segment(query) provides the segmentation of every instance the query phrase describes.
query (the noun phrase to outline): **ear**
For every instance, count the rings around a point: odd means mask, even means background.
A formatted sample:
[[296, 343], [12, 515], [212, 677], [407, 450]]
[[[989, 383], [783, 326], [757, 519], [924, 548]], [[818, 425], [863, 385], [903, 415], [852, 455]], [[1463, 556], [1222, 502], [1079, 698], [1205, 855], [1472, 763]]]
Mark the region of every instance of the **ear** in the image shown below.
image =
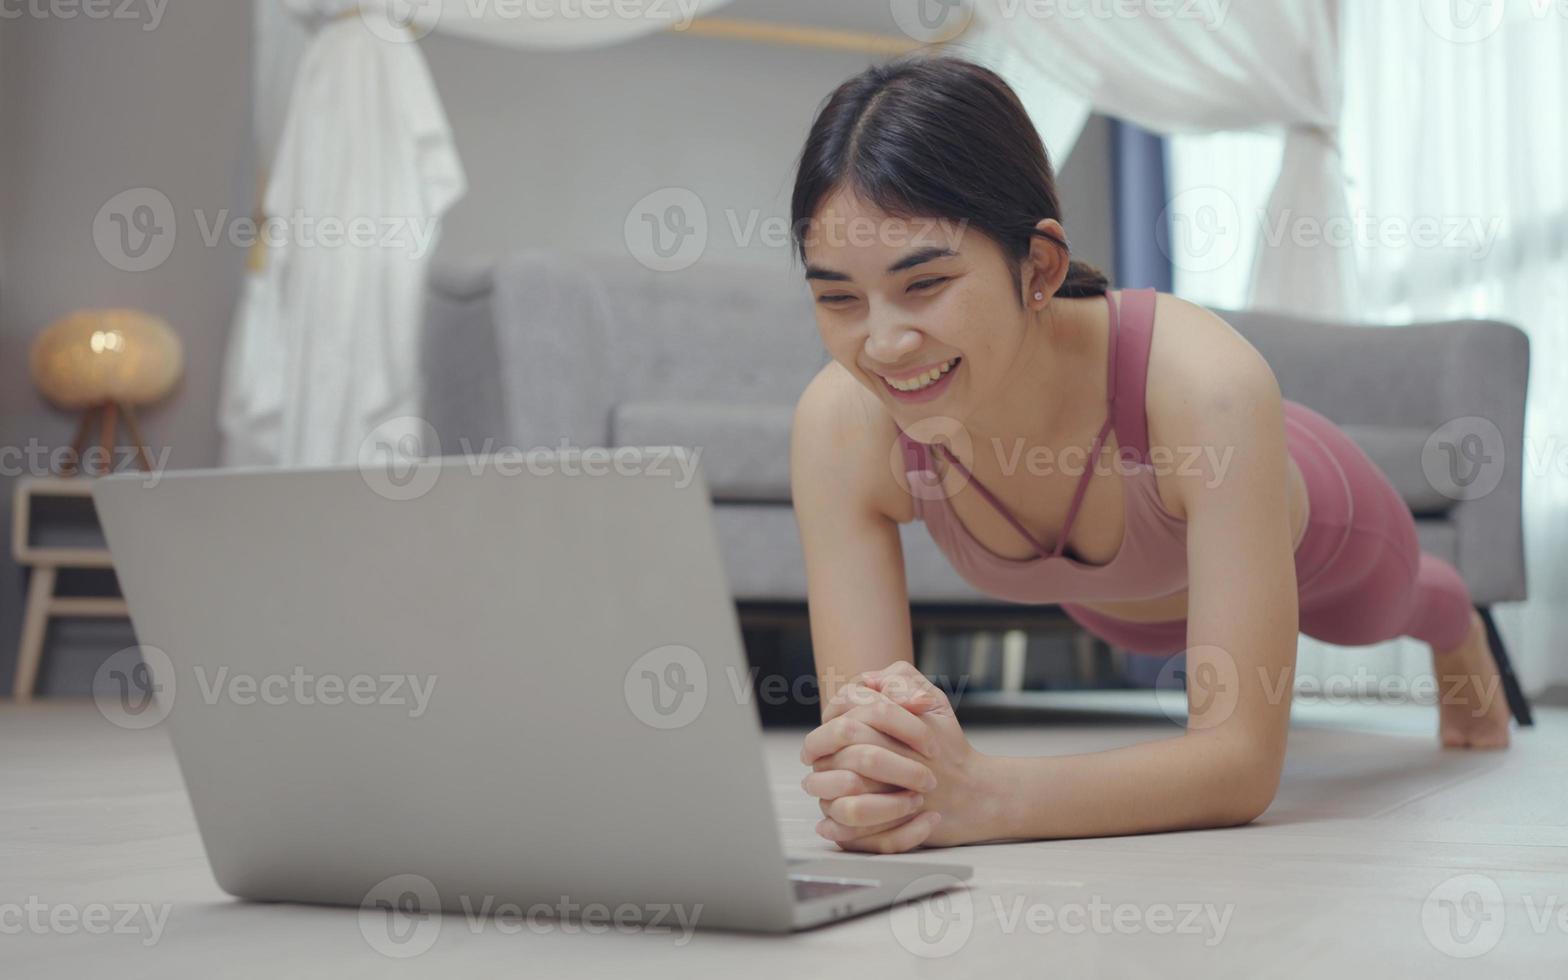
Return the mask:
[[[1039, 310], [1048, 304], [1067, 276], [1070, 259], [1068, 249], [1058, 243], [1068, 241], [1065, 231], [1057, 219], [1047, 218], [1039, 221], [1035, 227], [1038, 233], [1032, 236], [1028, 256], [1024, 259], [1020, 279], [1023, 290], [1022, 303], [1025, 308]], [[1054, 236], [1055, 241], [1043, 235]], [[1038, 291], [1040, 298], [1034, 298]]]

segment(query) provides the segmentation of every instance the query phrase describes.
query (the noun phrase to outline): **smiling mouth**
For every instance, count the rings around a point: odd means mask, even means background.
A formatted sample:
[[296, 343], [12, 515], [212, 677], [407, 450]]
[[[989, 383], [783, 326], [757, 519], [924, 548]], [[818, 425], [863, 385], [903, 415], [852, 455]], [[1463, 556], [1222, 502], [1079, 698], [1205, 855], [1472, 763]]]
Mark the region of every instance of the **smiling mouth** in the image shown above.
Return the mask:
[[895, 390], [905, 393], [911, 393], [920, 391], [934, 384], [943, 376], [956, 367], [961, 360], [961, 357], [955, 357], [950, 360], [913, 377], [896, 380], [883, 376], [883, 381]]

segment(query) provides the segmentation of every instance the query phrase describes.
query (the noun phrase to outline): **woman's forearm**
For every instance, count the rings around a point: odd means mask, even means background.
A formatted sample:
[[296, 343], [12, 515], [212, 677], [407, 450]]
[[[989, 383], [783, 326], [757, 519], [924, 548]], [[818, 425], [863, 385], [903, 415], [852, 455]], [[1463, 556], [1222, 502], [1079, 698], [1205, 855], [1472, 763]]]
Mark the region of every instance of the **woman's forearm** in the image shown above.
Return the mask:
[[1267, 808], [1277, 787], [1279, 767], [1214, 732], [1198, 732], [1096, 753], [1040, 757], [985, 756], [986, 783], [993, 797], [984, 840], [1041, 839], [1107, 836], [1226, 826], [1249, 822]]

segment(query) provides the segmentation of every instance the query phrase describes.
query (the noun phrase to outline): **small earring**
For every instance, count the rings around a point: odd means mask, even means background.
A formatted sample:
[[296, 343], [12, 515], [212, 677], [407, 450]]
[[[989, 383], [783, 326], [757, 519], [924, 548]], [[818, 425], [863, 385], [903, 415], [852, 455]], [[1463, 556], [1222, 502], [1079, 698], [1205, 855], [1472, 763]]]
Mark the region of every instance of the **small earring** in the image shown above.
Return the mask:
[[1037, 290], [1034, 294], [1034, 299], [1038, 300], [1043, 299], [1043, 292]]

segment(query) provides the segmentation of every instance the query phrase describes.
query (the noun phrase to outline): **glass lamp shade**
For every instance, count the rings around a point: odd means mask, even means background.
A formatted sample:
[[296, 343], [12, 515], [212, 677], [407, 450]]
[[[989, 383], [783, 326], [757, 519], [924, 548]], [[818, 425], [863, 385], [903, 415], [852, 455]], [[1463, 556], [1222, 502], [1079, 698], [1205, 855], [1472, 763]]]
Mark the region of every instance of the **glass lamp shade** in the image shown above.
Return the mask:
[[173, 329], [161, 318], [133, 309], [79, 310], [49, 326], [35, 338], [30, 354], [31, 377], [45, 397], [63, 409], [77, 409], [112, 402], [125, 406], [145, 405], [163, 398], [177, 382], [183, 370], [183, 349]]

